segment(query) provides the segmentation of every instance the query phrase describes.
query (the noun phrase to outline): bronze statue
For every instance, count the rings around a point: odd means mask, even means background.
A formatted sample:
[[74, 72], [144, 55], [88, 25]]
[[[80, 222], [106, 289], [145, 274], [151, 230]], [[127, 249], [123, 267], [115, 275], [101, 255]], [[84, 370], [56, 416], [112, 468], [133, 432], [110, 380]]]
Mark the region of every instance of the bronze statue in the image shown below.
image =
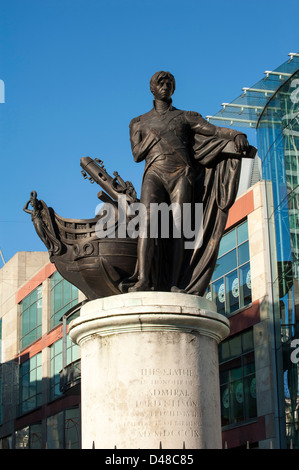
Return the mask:
[[[32, 192], [23, 210], [30, 214], [37, 233], [49, 251], [50, 260], [64, 278], [80, 289], [89, 300], [131, 291], [157, 290], [179, 292], [196, 295], [203, 295], [211, 279], [216, 263], [220, 241], [225, 229], [229, 209], [234, 202], [237, 193], [242, 157], [251, 158], [255, 156], [256, 148], [249, 146], [246, 135], [234, 130], [211, 125], [196, 112], [179, 110], [173, 107], [171, 98], [175, 88], [175, 78], [168, 72], [157, 72], [150, 81], [150, 87], [154, 97], [154, 106], [152, 110], [132, 120], [130, 124], [130, 136], [133, 156], [136, 162], [145, 161], [140, 202], [131, 182], [123, 180], [116, 171], [110, 177], [101, 160], [85, 157], [81, 159], [83, 177], [100, 185], [105, 190], [98, 193], [98, 197], [104, 204], [108, 204], [116, 215], [114, 236], [100, 237], [97, 227], [100, 222], [104, 228], [105, 211], [100, 212], [92, 219], [67, 219], [58, 215]], [[202, 243], [187, 246], [183, 229], [186, 204], [190, 209], [190, 226], [196, 235], [196, 204], [203, 204]], [[168, 214], [173, 223], [169, 236], [160, 236], [166, 218], [160, 221], [153, 238], [151, 230], [153, 204], [159, 206], [162, 202], [173, 209]], [[133, 206], [144, 207], [144, 217], [139, 219], [144, 228], [136, 239], [130, 235], [129, 227], [134, 218]]]
[[[221, 237], [224, 231], [228, 211], [234, 201], [238, 187], [241, 161], [239, 156], [248, 154], [250, 148], [246, 135], [231, 129], [215, 126], [209, 123], [197, 112], [177, 110], [173, 105], [171, 97], [175, 89], [175, 79], [171, 73], [161, 71], [154, 74], [150, 81], [150, 88], [154, 98], [154, 105], [151, 111], [132, 120], [130, 124], [130, 136], [133, 155], [136, 162], [145, 161], [145, 166], [140, 201], [146, 206], [147, 232], [144, 237], [138, 239], [138, 281], [129, 291], [140, 291], [152, 289], [177, 291], [200, 295], [204, 293], [214, 269]], [[150, 236], [150, 204], [155, 203], [177, 203], [183, 212], [183, 203], [203, 202], [204, 210], [204, 230], [202, 247], [195, 253], [185, 250], [183, 237], [164, 240], [156, 246], [155, 241]], [[222, 153], [231, 140], [235, 145], [235, 155]]]

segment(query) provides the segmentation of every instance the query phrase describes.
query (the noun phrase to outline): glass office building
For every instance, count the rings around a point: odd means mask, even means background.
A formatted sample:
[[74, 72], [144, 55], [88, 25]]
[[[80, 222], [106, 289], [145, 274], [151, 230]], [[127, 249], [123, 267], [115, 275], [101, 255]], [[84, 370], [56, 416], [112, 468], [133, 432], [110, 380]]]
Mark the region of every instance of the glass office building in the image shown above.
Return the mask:
[[243, 93], [231, 103], [223, 103], [222, 108], [216, 115], [207, 117], [209, 121], [217, 125], [256, 129], [258, 153], [261, 161], [263, 180], [271, 182], [266, 191], [267, 219], [269, 248], [268, 252], [272, 289], [268, 300], [273, 312], [273, 330], [276, 368], [277, 400], [277, 413], [281, 448], [299, 448], [299, 395], [298, 384], [299, 308], [298, 278], [299, 240], [299, 92], [299, 53], [290, 53], [287, 61], [273, 71], [265, 71], [265, 75], [255, 86], [243, 88]]

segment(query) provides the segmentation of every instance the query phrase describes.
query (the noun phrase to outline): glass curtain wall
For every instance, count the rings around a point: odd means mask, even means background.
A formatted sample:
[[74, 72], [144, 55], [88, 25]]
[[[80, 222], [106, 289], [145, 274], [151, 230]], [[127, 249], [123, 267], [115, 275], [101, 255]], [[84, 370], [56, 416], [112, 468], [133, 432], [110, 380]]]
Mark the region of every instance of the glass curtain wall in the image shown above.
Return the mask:
[[40, 285], [21, 301], [20, 306], [20, 345], [21, 349], [25, 348], [33, 342], [40, 338], [42, 334], [42, 286]]
[[15, 432], [15, 449], [42, 449], [42, 426], [41, 422], [36, 424], [33, 424]]
[[248, 230], [248, 225], [247, 220], [223, 235], [220, 245], [217, 262], [211, 281], [206, 293], [206, 297], [216, 303], [218, 313], [228, 316], [251, 303], [251, 276], [250, 272]]
[[42, 405], [42, 355], [43, 354], [39, 353], [24, 362], [20, 365], [19, 376], [19, 410], [20, 414], [26, 413]]
[[272, 274], [275, 315], [279, 323], [279, 327], [276, 331], [275, 336], [277, 350], [282, 350], [282, 355], [281, 396], [283, 402], [285, 417], [282, 432], [283, 440], [281, 446], [289, 448], [299, 448], [299, 422], [298, 365], [295, 354], [291, 355], [294, 348], [294, 340], [299, 337], [299, 287], [298, 283], [299, 269], [299, 188], [298, 184], [299, 174], [299, 71], [296, 71], [278, 90], [265, 108], [259, 121], [257, 128], [258, 145], [263, 169], [263, 179], [271, 181], [267, 196], [269, 211], [269, 225], [274, 227], [272, 238], [270, 233], [270, 244], [277, 247], [275, 263], [272, 259]]
[[256, 418], [257, 414], [256, 388], [255, 365], [253, 331], [250, 329], [240, 334], [236, 335], [222, 342], [219, 347], [220, 379], [221, 411], [221, 422], [223, 427], [237, 424], [242, 422], [244, 423]]
[[77, 288], [67, 281], [56, 271], [51, 278], [51, 288], [50, 311], [50, 327], [51, 329], [58, 325], [62, 316], [72, 307], [78, 303], [78, 288]]
[[70, 409], [67, 409], [47, 418], [47, 449], [80, 449], [81, 445], [81, 432], [80, 415], [80, 411], [79, 407], [75, 407]]

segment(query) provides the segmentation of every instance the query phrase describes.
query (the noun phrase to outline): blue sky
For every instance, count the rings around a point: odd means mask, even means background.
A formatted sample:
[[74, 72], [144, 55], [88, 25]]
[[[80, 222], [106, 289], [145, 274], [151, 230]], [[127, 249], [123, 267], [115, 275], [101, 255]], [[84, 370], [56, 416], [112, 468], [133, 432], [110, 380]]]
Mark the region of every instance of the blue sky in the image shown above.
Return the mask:
[[22, 210], [32, 190], [61, 216], [72, 218], [88, 218], [94, 216], [99, 187], [83, 179], [79, 162], [82, 156], [100, 157], [111, 175], [115, 169], [126, 180], [132, 180], [139, 195], [143, 165], [134, 163], [130, 148], [128, 124], [132, 118], [149, 110], [153, 104], [149, 88], [149, 79], [157, 70], [169, 70], [175, 75], [177, 87], [172, 100], [177, 108], [199, 111], [204, 116], [217, 113], [222, 102], [228, 102], [240, 95], [242, 87], [254, 85], [262, 76], [265, 70], [274, 69], [287, 60], [287, 53], [299, 51], [298, 0], [226, 0], [181, 0], [0, 0], [0, 78], [5, 84], [5, 103], [0, 103], [1, 199], [0, 214], [0, 247], [7, 262], [17, 251], [37, 251], [45, 249], [35, 232], [29, 216]]

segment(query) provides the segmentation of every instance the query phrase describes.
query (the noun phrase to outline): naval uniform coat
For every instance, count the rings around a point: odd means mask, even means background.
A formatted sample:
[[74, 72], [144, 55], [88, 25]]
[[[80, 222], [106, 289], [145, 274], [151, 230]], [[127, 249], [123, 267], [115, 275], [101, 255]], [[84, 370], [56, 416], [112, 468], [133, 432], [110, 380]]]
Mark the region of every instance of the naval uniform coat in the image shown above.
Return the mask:
[[[135, 118], [130, 123], [130, 137], [133, 156], [136, 162], [145, 161], [143, 184], [150, 167], [155, 168], [155, 161], [159, 162], [170, 155], [181, 161], [182, 165], [191, 169], [193, 174], [193, 201], [203, 203], [203, 241], [201, 247], [194, 250], [185, 250], [185, 259], [180, 280], [179, 287], [188, 293], [196, 295], [204, 295], [213, 273], [217, 259], [220, 241], [225, 229], [229, 209], [232, 205], [237, 194], [241, 165], [241, 159], [228, 155], [224, 156], [221, 152], [229, 141], [233, 141], [237, 135], [241, 133], [233, 129], [215, 126], [207, 121], [197, 112], [179, 110], [171, 105], [166, 114], [160, 115], [154, 108], [149, 112]], [[169, 264], [167, 258], [167, 245], [159, 251], [164, 254], [159, 260], [159, 267], [154, 269], [160, 270], [161, 284], [156, 287], [163, 291], [163, 280], [166, 276], [162, 273]]]
[[241, 133], [227, 128], [214, 126], [207, 121], [197, 112], [179, 110], [172, 106], [169, 109], [165, 114], [161, 115], [154, 108], [147, 113], [132, 119], [130, 126], [130, 137], [133, 156], [135, 161], [138, 162], [145, 160], [145, 172], [152, 163], [161, 155], [175, 154], [186, 164], [191, 164], [191, 158], [194, 151], [194, 144], [197, 136], [205, 137], [208, 142], [210, 138], [218, 140], [221, 139], [228, 141], [232, 140]]

